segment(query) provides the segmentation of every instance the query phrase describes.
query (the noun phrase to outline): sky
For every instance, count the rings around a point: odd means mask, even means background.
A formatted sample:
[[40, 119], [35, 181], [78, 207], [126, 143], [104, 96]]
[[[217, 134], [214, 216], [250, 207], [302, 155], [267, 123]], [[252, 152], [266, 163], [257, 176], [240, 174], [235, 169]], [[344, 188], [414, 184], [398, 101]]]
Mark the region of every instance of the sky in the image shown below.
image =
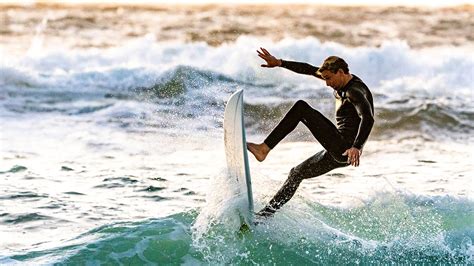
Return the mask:
[[17, 1], [9, 0], [0, 0], [0, 3], [18, 3], [31, 4], [41, 2], [66, 3], [76, 4], [85, 3], [111, 3], [144, 4], [174, 4], [178, 3], [185, 4], [229, 3], [251, 3], [253, 4], [260, 3], [264, 4], [269, 3], [273, 4], [278, 3], [282, 4], [285, 3], [291, 4], [292, 3], [325, 4], [326, 5], [397, 5], [416, 6], [447, 6], [469, 4], [474, 6], [474, 0], [382, 0], [384, 1], [378, 0], [239, 0], [241, 1], [233, 0], [229, 1], [223, 0], [140, 0], [136, 1], [128, 0], [15, 0]]

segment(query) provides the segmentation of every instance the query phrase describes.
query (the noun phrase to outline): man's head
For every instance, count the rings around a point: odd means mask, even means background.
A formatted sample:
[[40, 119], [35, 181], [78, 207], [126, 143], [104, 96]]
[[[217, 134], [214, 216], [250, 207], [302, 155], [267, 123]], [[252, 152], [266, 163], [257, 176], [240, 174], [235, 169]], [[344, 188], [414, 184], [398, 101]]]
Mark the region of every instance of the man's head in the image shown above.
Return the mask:
[[326, 82], [327, 86], [331, 87], [336, 90], [341, 88], [346, 85], [350, 78], [349, 70], [348, 65], [342, 58], [335, 56], [331, 56], [326, 58], [320, 68], [318, 69], [317, 74], [321, 76]]

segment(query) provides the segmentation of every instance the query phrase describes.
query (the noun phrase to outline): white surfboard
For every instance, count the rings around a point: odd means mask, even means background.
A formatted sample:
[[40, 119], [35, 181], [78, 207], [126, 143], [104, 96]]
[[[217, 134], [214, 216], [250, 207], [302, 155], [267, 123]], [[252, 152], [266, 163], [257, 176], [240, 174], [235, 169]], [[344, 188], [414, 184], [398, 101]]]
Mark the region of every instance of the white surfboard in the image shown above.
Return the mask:
[[243, 90], [239, 90], [233, 94], [230, 97], [225, 108], [224, 119], [224, 138], [228, 172], [230, 178], [236, 178], [238, 185], [238, 192], [245, 200], [244, 207], [241, 215], [242, 221], [248, 225], [252, 225], [253, 215], [253, 201], [251, 181], [248, 158], [246, 146], [246, 137], [244, 124], [243, 107]]

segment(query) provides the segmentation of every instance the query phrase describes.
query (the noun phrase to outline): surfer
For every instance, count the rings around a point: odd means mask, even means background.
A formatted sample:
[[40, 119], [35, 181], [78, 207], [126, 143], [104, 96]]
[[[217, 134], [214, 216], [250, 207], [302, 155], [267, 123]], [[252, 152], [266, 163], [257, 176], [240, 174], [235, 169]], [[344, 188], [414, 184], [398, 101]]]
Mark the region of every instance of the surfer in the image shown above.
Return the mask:
[[247, 148], [255, 157], [260, 162], [266, 159], [269, 152], [301, 122], [305, 124], [324, 149], [290, 170], [289, 176], [281, 188], [270, 201], [257, 215], [267, 217], [272, 215], [287, 202], [292, 198], [303, 179], [319, 176], [337, 168], [351, 165], [357, 167], [359, 165], [363, 147], [368, 138], [374, 123], [374, 111], [372, 94], [362, 80], [349, 72], [348, 64], [341, 58], [336, 56], [331, 56], [325, 59], [321, 67], [316, 67], [306, 63], [297, 62], [278, 59], [263, 48], [257, 51], [259, 57], [267, 63], [260, 66], [269, 68], [282, 67], [300, 74], [310, 75], [325, 81], [327, 86], [333, 88], [333, 92], [336, 99], [336, 125], [303, 100], [298, 100], [262, 143], [258, 144], [252, 143], [247, 143]]

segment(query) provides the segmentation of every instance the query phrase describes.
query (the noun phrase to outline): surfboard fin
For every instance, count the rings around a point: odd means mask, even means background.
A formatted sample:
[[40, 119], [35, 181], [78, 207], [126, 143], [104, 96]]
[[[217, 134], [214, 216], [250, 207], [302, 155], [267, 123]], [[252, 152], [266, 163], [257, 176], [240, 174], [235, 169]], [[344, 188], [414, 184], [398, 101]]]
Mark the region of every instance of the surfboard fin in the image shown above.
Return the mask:
[[241, 233], [247, 233], [251, 231], [250, 226], [245, 223], [243, 223], [240, 228], [239, 231]]

